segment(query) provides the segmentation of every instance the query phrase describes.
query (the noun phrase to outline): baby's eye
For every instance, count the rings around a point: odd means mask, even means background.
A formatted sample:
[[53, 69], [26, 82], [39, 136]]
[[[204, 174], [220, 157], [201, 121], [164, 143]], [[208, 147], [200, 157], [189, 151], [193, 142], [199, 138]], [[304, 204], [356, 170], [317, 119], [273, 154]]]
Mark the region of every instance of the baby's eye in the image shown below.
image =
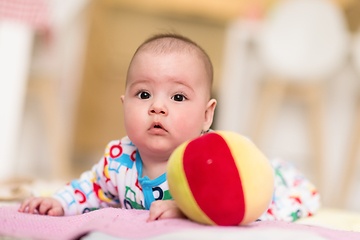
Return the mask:
[[186, 97], [184, 95], [180, 94], [176, 94], [171, 98], [175, 101], [182, 101], [186, 100]]
[[151, 95], [149, 95], [151, 94], [145, 91], [142, 91], [138, 93], [137, 96], [141, 99], [149, 99]]

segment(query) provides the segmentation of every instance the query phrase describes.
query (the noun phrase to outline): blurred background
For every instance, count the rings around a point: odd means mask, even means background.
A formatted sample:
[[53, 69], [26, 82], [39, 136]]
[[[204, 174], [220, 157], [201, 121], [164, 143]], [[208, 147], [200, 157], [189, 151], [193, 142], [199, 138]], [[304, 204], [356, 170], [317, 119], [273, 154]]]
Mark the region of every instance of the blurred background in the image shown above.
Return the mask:
[[356, 0], [205, 0], [192, 1], [136, 0], [0, 0], [0, 181], [4, 183], [37, 179], [49, 182], [56, 180], [68, 181], [88, 169], [100, 159], [108, 142], [126, 135], [123, 124], [120, 96], [124, 93], [127, 68], [135, 50], [145, 39], [157, 33], [171, 32], [185, 35], [203, 47], [210, 57], [214, 66], [214, 78], [213, 95], [218, 101], [213, 129], [234, 131], [250, 137], [269, 159], [279, 157], [293, 162], [318, 187], [325, 207], [338, 207], [360, 212], [360, 170], [360, 107], [359, 103], [360, 45], [360, 2]]

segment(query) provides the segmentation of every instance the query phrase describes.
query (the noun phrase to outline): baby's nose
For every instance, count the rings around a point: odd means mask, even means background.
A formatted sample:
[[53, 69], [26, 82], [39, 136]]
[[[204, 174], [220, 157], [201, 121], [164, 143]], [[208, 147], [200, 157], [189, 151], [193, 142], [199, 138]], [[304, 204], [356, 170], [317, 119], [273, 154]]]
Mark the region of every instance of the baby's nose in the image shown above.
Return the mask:
[[164, 103], [161, 101], [157, 101], [155, 102], [151, 105], [151, 106], [149, 110], [149, 114], [159, 114], [166, 115], [168, 114], [168, 110]]

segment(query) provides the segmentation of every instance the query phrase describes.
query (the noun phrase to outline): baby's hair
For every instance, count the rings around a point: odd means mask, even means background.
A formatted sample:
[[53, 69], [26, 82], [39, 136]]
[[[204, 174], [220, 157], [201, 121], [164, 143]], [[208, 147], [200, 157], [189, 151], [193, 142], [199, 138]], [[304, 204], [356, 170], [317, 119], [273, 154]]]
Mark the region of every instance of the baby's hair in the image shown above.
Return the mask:
[[178, 34], [168, 33], [163, 34], [157, 34], [151, 37], [146, 40], [139, 46], [134, 54], [129, 67], [130, 68], [132, 62], [136, 55], [140, 52], [145, 50], [149, 50], [153, 52], [161, 54], [161, 53], [182, 52], [186, 52], [191, 54], [195, 53], [204, 64], [205, 69], [208, 76], [210, 92], [211, 92], [211, 88], [213, 81], [213, 67], [210, 59], [206, 52], [198, 45], [194, 42], [188, 38]]

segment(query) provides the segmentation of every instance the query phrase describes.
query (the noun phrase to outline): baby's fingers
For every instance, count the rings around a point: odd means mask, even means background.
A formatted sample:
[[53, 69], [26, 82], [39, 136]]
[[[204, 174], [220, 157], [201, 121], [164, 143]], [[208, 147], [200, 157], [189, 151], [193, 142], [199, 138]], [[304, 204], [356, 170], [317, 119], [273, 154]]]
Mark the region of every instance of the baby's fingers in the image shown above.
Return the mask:
[[61, 207], [54, 207], [48, 211], [48, 215], [51, 216], [63, 216], [64, 214], [63, 208]]
[[53, 206], [53, 205], [52, 201], [48, 199], [44, 199], [40, 204], [39, 208], [39, 212], [41, 215], [45, 215]]
[[153, 221], [158, 219], [163, 213], [165, 210], [161, 204], [161, 202], [159, 201], [154, 201], [151, 205], [149, 213], [149, 219], [148, 217], [147, 222]]
[[179, 218], [186, 218], [186, 216], [179, 210], [181, 209], [172, 208], [174, 209], [170, 209], [161, 214], [161, 216], [159, 216], [158, 220], [162, 219]]
[[24, 212], [29, 203], [33, 198], [29, 198], [29, 199], [24, 200], [18, 210], [20, 212]]
[[28, 213], [33, 214], [35, 209], [37, 209], [41, 203], [44, 199], [42, 198], [35, 198], [31, 199], [31, 200], [28, 205], [29, 206]]

